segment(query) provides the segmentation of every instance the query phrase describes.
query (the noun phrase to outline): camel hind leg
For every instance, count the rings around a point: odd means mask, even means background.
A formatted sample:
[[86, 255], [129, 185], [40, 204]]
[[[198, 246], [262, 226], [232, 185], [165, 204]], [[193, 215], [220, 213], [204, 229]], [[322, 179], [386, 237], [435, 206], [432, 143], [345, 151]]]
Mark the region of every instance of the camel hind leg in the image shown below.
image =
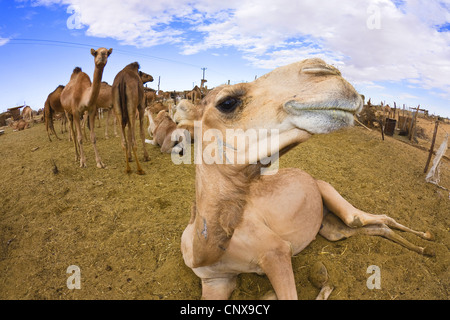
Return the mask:
[[398, 223], [392, 218], [385, 215], [378, 215], [370, 214], [355, 208], [347, 201], [329, 184], [323, 181], [317, 181], [325, 207], [337, 216], [335, 218], [333, 214], [325, 214], [320, 234], [329, 240], [334, 241], [349, 237], [357, 234], [361, 234], [382, 236], [404, 246], [409, 249], [422, 254], [429, 255], [433, 255], [430, 249], [416, 246], [406, 240], [390, 229], [390, 227], [403, 231], [412, 233], [426, 240], [434, 239], [430, 232], [422, 232], [416, 231]]

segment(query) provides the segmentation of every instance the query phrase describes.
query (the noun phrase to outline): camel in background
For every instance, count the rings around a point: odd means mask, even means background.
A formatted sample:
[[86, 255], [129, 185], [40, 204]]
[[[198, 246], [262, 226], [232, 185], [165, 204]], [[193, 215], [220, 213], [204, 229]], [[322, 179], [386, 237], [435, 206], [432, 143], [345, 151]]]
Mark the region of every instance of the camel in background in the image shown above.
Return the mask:
[[149, 135], [153, 137], [153, 140], [146, 139], [145, 142], [154, 145], [159, 145], [161, 153], [179, 153], [183, 150], [183, 146], [178, 145], [181, 141], [172, 141], [172, 133], [177, 129], [177, 125], [171, 118], [168, 111], [164, 110], [159, 111], [155, 117], [153, 117], [153, 113], [150, 108], [146, 108], [145, 113], [149, 121], [149, 125], [148, 129]]
[[31, 125], [33, 122], [33, 112], [31, 108], [32, 107], [27, 106], [23, 108], [22, 113], [22, 119], [30, 123]]
[[53, 117], [55, 113], [62, 114], [61, 123], [61, 132], [62, 134], [65, 127], [67, 132], [66, 123], [67, 118], [64, 109], [61, 104], [60, 99], [61, 92], [63, 91], [64, 87], [63, 85], [59, 85], [54, 91], [49, 94], [45, 102], [44, 107], [44, 116], [46, 128], [49, 140], [51, 141], [49, 129], [54, 134], [56, 138], [60, 140], [55, 131], [53, 121]]
[[196, 85], [191, 91], [186, 94], [186, 99], [190, 100], [191, 102], [195, 104], [202, 99], [202, 92], [200, 88]]
[[[139, 115], [140, 129], [140, 134], [144, 152], [144, 161], [149, 161], [149, 156], [145, 144], [145, 136], [143, 122], [145, 107], [145, 99], [143, 81], [141, 77], [140, 67], [138, 63], [134, 62], [123, 68], [115, 77], [112, 88], [112, 95], [114, 108], [116, 117], [121, 129], [121, 139], [122, 147], [125, 153], [126, 163], [126, 172], [130, 174], [131, 170], [129, 163], [132, 149], [137, 167], [137, 174], [144, 174], [137, 156], [137, 152], [135, 133], [135, 129], [136, 111]], [[125, 126], [128, 126], [128, 139], [125, 133]], [[153, 81], [153, 77], [152, 79], [147, 81]]]
[[173, 115], [173, 119], [177, 125], [178, 128], [188, 130], [191, 136], [191, 140], [195, 139], [194, 138], [194, 120], [200, 120], [202, 113], [203, 107], [201, 103], [196, 105], [193, 104], [190, 100], [186, 99], [182, 99], [173, 109], [174, 114]]
[[[266, 274], [278, 299], [297, 299], [297, 292], [291, 260], [291, 256], [298, 254], [314, 240], [318, 233], [332, 241], [350, 237], [354, 229], [364, 233], [386, 237], [422, 254], [433, 254], [429, 249], [415, 246], [393, 232], [390, 227], [412, 232], [425, 239], [432, 239], [431, 234], [411, 230], [385, 215], [373, 215], [357, 209], [344, 199], [330, 184], [314, 178], [300, 169], [279, 169], [276, 173], [265, 174], [270, 161], [282, 156], [294, 147], [310, 138], [314, 134], [324, 134], [352, 125], [354, 115], [362, 109], [362, 99], [353, 87], [343, 79], [339, 70], [319, 59], [309, 59], [276, 69], [252, 82], [214, 88], [203, 100], [202, 133], [214, 128], [215, 139], [204, 139], [200, 152], [202, 159], [196, 164], [195, 185], [195, 201], [192, 208], [190, 221], [182, 235], [181, 248], [185, 263], [202, 281], [202, 299], [228, 299], [235, 287], [238, 273], [251, 273]], [[224, 140], [229, 129], [243, 129], [230, 139]], [[244, 134], [249, 130], [256, 133], [252, 135]], [[201, 136], [197, 136], [194, 141], [203, 140]]]
[[[112, 86], [107, 83], [104, 80], [101, 84], [99, 95], [97, 101], [97, 109], [99, 120], [99, 127], [100, 125], [100, 110], [107, 113], [106, 117], [105, 132], [105, 138], [108, 139], [109, 137], [108, 132], [108, 128], [110, 121], [110, 116], [113, 111], [112, 90]], [[143, 83], [145, 83], [153, 81], [153, 77], [146, 73], [139, 71], [139, 75]], [[114, 134], [116, 137], [118, 136], [116, 127], [117, 119], [116, 117], [113, 117]]]
[[[107, 83], [103, 81], [101, 84], [99, 93], [96, 104], [99, 118], [99, 124], [100, 122], [100, 112], [107, 112], [106, 118], [105, 131], [105, 138], [107, 139], [109, 138], [108, 133], [108, 129], [110, 117], [113, 108], [112, 95], [112, 86]], [[114, 116], [113, 119], [114, 134], [116, 137], [118, 136], [116, 126], [116, 119]]]
[[[96, 146], [95, 127], [95, 119], [97, 99], [100, 91], [100, 86], [104, 68], [106, 66], [108, 58], [112, 52], [112, 49], [100, 48], [96, 50], [91, 49], [91, 53], [94, 58], [95, 67], [92, 84], [88, 75], [78, 67], [74, 69], [69, 82], [62, 91], [60, 98], [61, 104], [69, 117], [70, 128], [74, 143], [75, 151], [75, 159], [80, 161], [80, 167], [86, 167], [86, 159], [83, 146], [83, 136], [80, 122], [80, 118], [87, 110], [89, 117], [89, 122], [90, 138], [94, 148], [96, 163], [98, 168], [104, 168], [105, 166], [102, 162]], [[75, 136], [75, 129], [77, 134]]]

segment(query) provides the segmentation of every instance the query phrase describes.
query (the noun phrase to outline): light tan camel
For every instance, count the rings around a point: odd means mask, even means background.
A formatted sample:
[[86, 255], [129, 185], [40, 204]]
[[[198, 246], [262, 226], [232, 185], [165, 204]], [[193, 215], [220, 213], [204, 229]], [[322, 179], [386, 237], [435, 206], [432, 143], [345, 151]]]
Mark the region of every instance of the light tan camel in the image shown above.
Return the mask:
[[199, 120], [202, 114], [202, 104], [194, 105], [191, 101], [187, 99], [182, 99], [174, 108], [174, 112], [173, 119], [177, 124], [177, 128], [188, 130], [191, 136], [191, 140], [195, 139], [194, 138], [194, 121]]
[[152, 112], [150, 108], [146, 108], [145, 113], [149, 121], [149, 125], [148, 129], [149, 135], [153, 137], [153, 140], [146, 139], [145, 142], [153, 145], [157, 145], [161, 147], [160, 150], [163, 153], [171, 153], [173, 152], [178, 153], [182, 151], [183, 147], [177, 145], [180, 141], [172, 141], [172, 133], [177, 129], [177, 125], [171, 118], [167, 110], [162, 110], [154, 117]]
[[[373, 215], [357, 209], [340, 196], [330, 184], [316, 179], [299, 169], [281, 169], [275, 174], [261, 174], [261, 170], [268, 165], [267, 158], [282, 155], [297, 145], [309, 139], [312, 134], [324, 134], [353, 124], [353, 115], [362, 109], [362, 98], [349, 83], [343, 79], [340, 72], [320, 59], [309, 59], [276, 69], [252, 82], [215, 88], [203, 99], [202, 132], [206, 133], [213, 129], [215, 139], [204, 139], [201, 151], [202, 161], [197, 161], [195, 184], [196, 193], [189, 223], [182, 235], [181, 246], [184, 261], [202, 281], [202, 299], [227, 299], [236, 286], [237, 274], [253, 272], [267, 275], [279, 299], [298, 299], [291, 261], [291, 256], [299, 253], [314, 240], [318, 233], [331, 240], [337, 240], [352, 235], [347, 231], [362, 230], [366, 233], [387, 237], [421, 253], [431, 253], [426, 249], [417, 247], [396, 235], [389, 227], [412, 232], [426, 239], [432, 238], [429, 233], [416, 232], [399, 224], [386, 215]], [[238, 134], [234, 138], [225, 140], [227, 129], [239, 129], [243, 132], [256, 131], [255, 136]], [[343, 231], [332, 224], [333, 213], [342, 220]], [[249, 142], [241, 145], [242, 138], [248, 138]], [[200, 134], [195, 137], [196, 142], [203, 138]], [[325, 206], [329, 212], [323, 219]], [[243, 162], [231, 161], [237, 159], [247, 159]]]
[[[75, 159], [80, 161], [80, 167], [86, 167], [86, 159], [83, 146], [83, 137], [80, 122], [80, 118], [86, 110], [89, 115], [89, 122], [90, 138], [93, 145], [97, 167], [101, 169], [105, 167], [99, 155], [96, 144], [95, 130], [95, 122], [96, 104], [100, 89], [100, 86], [104, 68], [107, 63], [107, 60], [113, 49], [100, 48], [96, 50], [91, 49], [91, 53], [94, 57], [95, 66], [92, 84], [89, 77], [86, 73], [82, 72], [81, 68], [76, 67], [71, 76], [70, 80], [61, 93], [60, 100], [63, 107], [69, 117], [70, 128], [74, 143], [75, 149]], [[75, 136], [75, 129], [77, 134]]]
[[[137, 156], [137, 151], [135, 135], [135, 127], [136, 114], [138, 111], [140, 126], [140, 134], [144, 152], [144, 161], [149, 161], [149, 156], [145, 144], [145, 136], [143, 123], [145, 108], [145, 99], [143, 81], [141, 77], [140, 67], [138, 63], [134, 62], [123, 68], [115, 77], [112, 88], [113, 103], [116, 117], [121, 129], [121, 139], [122, 147], [125, 153], [126, 163], [126, 172], [130, 174], [131, 170], [129, 163], [131, 156], [131, 150], [133, 150], [134, 157], [136, 162], [138, 174], [144, 174]], [[125, 134], [125, 128], [128, 124], [128, 140]], [[153, 77], [152, 79], [147, 81], [153, 81]]]
[[32, 107], [27, 106], [23, 108], [22, 113], [22, 119], [30, 123], [31, 125], [33, 122], [33, 112], [31, 108]]
[[[61, 93], [65, 87], [63, 85], [59, 85], [54, 91], [49, 94], [45, 102], [44, 107], [44, 116], [48, 137], [51, 143], [50, 133], [53, 133], [57, 139], [61, 139], [57, 135], [54, 128], [53, 119], [54, 114], [62, 114], [61, 127], [61, 133], [63, 133], [63, 128], [66, 127], [66, 121], [67, 119], [64, 108], [62, 107], [60, 99]], [[66, 130], [67, 132], [67, 127]]]

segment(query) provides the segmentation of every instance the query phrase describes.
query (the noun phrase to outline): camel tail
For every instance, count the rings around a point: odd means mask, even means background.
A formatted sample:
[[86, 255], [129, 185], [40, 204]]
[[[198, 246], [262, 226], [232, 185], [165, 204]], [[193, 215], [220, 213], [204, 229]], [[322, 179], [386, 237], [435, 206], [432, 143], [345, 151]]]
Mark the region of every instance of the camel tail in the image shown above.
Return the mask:
[[122, 116], [122, 126], [125, 127], [129, 120], [128, 110], [127, 106], [127, 102], [126, 85], [125, 81], [123, 81], [119, 84], [118, 88], [119, 98], [120, 107]]

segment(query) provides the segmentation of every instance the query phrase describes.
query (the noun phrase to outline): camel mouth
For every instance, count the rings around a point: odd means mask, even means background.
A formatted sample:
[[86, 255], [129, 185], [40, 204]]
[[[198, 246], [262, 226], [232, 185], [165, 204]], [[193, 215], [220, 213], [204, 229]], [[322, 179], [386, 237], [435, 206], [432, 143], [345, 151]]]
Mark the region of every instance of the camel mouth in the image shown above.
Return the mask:
[[288, 113], [291, 123], [296, 127], [312, 134], [318, 134], [329, 133], [345, 127], [353, 126], [354, 114], [357, 114], [362, 108], [362, 99], [358, 97], [359, 98], [352, 101], [333, 101], [326, 103], [302, 103], [295, 101], [288, 101], [284, 106], [285, 111]]

